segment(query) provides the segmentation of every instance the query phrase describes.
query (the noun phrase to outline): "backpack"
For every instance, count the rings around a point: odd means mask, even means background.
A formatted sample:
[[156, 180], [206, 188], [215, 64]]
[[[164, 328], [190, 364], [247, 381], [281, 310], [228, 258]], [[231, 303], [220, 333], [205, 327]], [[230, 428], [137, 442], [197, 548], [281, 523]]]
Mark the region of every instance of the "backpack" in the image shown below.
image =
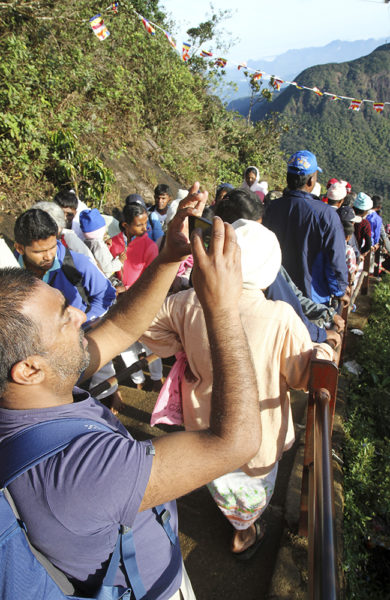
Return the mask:
[[[75, 439], [90, 432], [113, 430], [109, 427], [93, 420], [74, 418], [62, 418], [30, 426], [3, 441], [0, 445], [1, 462], [0, 467], [0, 599], [5, 600], [15, 600], [21, 598], [30, 598], [36, 600], [84, 600], [84, 597], [75, 595], [75, 588], [65, 575], [57, 568], [29, 542], [26, 527], [20, 518], [7, 486], [17, 477], [42, 461], [56, 454], [65, 448]], [[121, 525], [119, 529], [117, 541], [101, 586], [93, 598], [97, 600], [148, 600], [137, 566], [132, 529]], [[153, 508], [157, 520], [162, 525], [176, 552], [180, 551], [177, 537], [170, 526], [169, 519], [170, 515], [163, 505]], [[114, 586], [115, 575], [121, 561], [131, 586], [127, 589], [119, 586]]]
[[[75, 266], [73, 258], [71, 252], [67, 246], [65, 252], [64, 258], [62, 262], [61, 269], [68, 280], [77, 290], [82, 299], [83, 303], [86, 305], [85, 313], [87, 314], [90, 309], [90, 302], [88, 294], [83, 285], [82, 280], [82, 275]], [[54, 282], [58, 273], [58, 270], [49, 282], [49, 285], [53, 285]]]

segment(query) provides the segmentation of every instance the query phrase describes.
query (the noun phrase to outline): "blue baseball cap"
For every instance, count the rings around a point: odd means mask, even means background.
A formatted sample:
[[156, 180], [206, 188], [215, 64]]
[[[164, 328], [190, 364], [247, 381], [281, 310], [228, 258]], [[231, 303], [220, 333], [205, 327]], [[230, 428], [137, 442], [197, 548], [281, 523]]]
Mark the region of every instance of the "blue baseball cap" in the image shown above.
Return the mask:
[[302, 150], [304, 151], [299, 151], [291, 155], [287, 163], [288, 167], [287, 169], [288, 173], [291, 173], [299, 175], [307, 175], [312, 174], [317, 171], [322, 172], [322, 169], [318, 166], [316, 156], [308, 150]]

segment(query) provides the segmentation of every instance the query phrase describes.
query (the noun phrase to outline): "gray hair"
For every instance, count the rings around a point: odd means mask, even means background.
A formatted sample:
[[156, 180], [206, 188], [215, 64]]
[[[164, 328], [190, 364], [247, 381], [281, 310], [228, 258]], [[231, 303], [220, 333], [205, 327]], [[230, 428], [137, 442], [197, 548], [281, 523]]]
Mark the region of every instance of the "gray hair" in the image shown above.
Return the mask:
[[43, 210], [48, 213], [53, 219], [56, 223], [60, 234], [63, 228], [64, 229], [66, 225], [64, 213], [62, 209], [59, 205], [54, 202], [48, 201], [41, 201], [37, 203], [31, 208]]

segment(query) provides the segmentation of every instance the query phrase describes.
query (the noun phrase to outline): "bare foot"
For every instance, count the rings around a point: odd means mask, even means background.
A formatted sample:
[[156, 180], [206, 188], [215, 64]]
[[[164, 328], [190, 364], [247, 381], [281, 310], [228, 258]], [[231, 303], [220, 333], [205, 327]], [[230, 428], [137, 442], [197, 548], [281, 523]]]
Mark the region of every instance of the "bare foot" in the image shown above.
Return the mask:
[[256, 531], [254, 523], [248, 529], [242, 530], [236, 530], [233, 537], [231, 547], [231, 551], [234, 553], [238, 553], [242, 552], [255, 543], [256, 539]]

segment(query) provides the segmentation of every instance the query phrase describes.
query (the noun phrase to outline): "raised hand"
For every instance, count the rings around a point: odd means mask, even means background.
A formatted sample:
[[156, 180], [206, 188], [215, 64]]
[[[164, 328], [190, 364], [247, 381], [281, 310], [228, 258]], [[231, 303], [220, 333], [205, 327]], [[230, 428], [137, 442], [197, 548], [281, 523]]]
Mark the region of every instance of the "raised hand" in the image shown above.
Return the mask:
[[241, 255], [235, 232], [232, 226], [222, 221], [219, 217], [214, 217], [210, 244], [207, 253], [204, 247], [200, 233], [194, 232], [191, 239], [194, 262], [192, 277], [195, 290], [205, 312], [216, 307], [220, 312], [237, 308], [242, 289]]
[[187, 197], [180, 202], [178, 210], [175, 216], [169, 224], [167, 231], [165, 243], [160, 255], [164, 262], [177, 262], [182, 260], [191, 253], [191, 246], [189, 241], [188, 226], [188, 221], [187, 217], [191, 215], [197, 216], [201, 216], [208, 197], [208, 192], [199, 192], [199, 182], [195, 182], [190, 189]]

